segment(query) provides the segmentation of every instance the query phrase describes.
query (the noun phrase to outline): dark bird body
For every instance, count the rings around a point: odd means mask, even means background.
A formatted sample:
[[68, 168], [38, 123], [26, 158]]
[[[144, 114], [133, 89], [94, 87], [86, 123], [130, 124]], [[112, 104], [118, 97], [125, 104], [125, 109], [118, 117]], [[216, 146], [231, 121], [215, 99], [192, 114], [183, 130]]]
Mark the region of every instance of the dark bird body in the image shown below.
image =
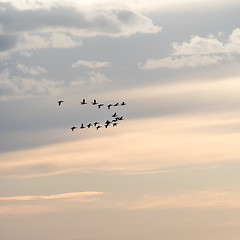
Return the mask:
[[81, 124], [80, 129], [81, 129], [85, 128], [83, 124]]
[[82, 105], [87, 104], [85, 99], [83, 99], [81, 103]]
[[110, 104], [106, 107], [109, 109], [112, 108], [110, 107], [114, 105]]
[[94, 99], [92, 103], [92, 105], [94, 105], [98, 104], [96, 100]]
[[96, 128], [97, 130], [103, 126], [97, 126]]
[[95, 126], [100, 123], [98, 122], [94, 122], [94, 126]]
[[103, 105], [104, 107], [104, 104], [98, 104], [98, 108], [100, 109]]
[[72, 132], [73, 131], [78, 127], [73, 126], [75, 127], [71, 127]]
[[58, 102], [59, 106], [65, 101], [61, 100], [59, 101]]

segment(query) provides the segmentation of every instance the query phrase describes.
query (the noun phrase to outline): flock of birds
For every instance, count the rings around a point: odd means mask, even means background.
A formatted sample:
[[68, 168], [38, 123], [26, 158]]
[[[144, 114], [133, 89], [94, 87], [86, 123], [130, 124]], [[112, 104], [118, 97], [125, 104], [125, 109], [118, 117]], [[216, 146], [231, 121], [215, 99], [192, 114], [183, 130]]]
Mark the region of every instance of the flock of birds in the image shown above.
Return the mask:
[[[104, 126], [106, 128], [107, 128], [112, 124], [113, 127], [117, 126], [119, 121], [124, 120], [123, 116], [117, 116], [119, 115], [115, 112], [116, 113], [112, 114], [112, 120], [106, 120], [104, 123], [104, 125], [100, 125], [100, 123], [96, 121], [92, 123], [91, 123], [84, 125], [83, 122], [79, 128], [81, 129], [88, 128], [89, 128], [93, 126], [94, 127], [98, 130]], [[124, 106], [126, 105], [126, 102], [122, 101], [124, 102], [118, 102], [114, 104], [108, 104], [107, 107], [110, 111], [111, 107]], [[102, 103], [98, 103], [96, 99], [94, 99], [91, 103], [93, 104], [91, 105], [96, 105], [99, 109], [103, 107], [105, 105]], [[83, 105], [87, 104], [86, 99], [84, 99], [80, 102], [82, 106]], [[59, 107], [60, 106], [65, 102], [63, 100], [59, 100], [58, 103]], [[79, 127], [74, 126], [70, 128], [73, 131]]]

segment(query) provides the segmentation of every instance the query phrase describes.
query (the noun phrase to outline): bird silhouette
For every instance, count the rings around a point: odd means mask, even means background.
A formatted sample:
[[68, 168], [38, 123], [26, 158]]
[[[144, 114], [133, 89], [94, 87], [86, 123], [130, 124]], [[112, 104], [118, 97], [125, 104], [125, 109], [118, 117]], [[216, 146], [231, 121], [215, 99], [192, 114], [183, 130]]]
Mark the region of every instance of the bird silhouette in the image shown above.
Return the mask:
[[124, 102], [122, 102], [121, 105], [122, 106], [126, 105], [126, 103]]
[[114, 104], [114, 106], [118, 106], [119, 104], [119, 102], [118, 102]]
[[96, 128], [97, 130], [103, 126], [97, 126]]
[[82, 124], [81, 123], [80, 129], [82, 129], [86, 127]]
[[95, 123], [93, 123], [95, 127], [96, 125], [100, 123], [98, 122], [94, 122]]
[[104, 107], [104, 104], [98, 104], [98, 108], [100, 109], [103, 105]]
[[110, 104], [106, 107], [109, 109], [112, 108], [110, 107], [114, 105]]
[[92, 103], [92, 105], [94, 105], [98, 104], [95, 98]]
[[108, 125], [112, 122], [108, 120], [104, 123]]
[[81, 103], [82, 105], [87, 104], [85, 99], [83, 99]]
[[115, 122], [113, 123], [113, 127], [117, 126], [118, 124], [119, 123]]
[[73, 131], [78, 127], [73, 126], [75, 127], [71, 127], [72, 132]]
[[92, 125], [92, 123], [90, 123], [86, 125], [88, 126], [86, 127], [90, 128]]
[[59, 106], [65, 101], [61, 100], [59, 101], [58, 102]]
[[115, 113], [111, 116], [113, 117], [117, 117], [117, 113]]

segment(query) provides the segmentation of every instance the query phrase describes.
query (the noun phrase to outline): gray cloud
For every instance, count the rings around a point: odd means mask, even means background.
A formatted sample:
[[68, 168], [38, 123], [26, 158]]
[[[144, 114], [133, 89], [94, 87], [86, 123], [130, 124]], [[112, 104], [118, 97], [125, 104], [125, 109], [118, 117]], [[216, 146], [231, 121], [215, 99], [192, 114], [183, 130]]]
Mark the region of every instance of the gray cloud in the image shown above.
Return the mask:
[[13, 35], [8, 35], [0, 34], [0, 51], [4, 51], [9, 49], [15, 46], [15, 45], [17, 41], [17, 37]]
[[[92, 31], [93, 33], [102, 34], [125, 35], [122, 31], [122, 26], [130, 23], [133, 24], [138, 25], [138, 29], [137, 32], [151, 32], [146, 28], [149, 23], [153, 28], [149, 30], [152, 31], [158, 32], [162, 29], [156, 26], [151, 23], [149, 19], [140, 14], [138, 14], [128, 10], [101, 10], [93, 12], [87, 14], [78, 9], [71, 7], [54, 7], [49, 9], [25, 10], [20, 11], [9, 4], [4, 4], [4, 10], [0, 10], [0, 20], [2, 27], [3, 31], [8, 32], [30, 32], [43, 30], [47, 28], [75, 28], [75, 29]], [[145, 26], [139, 26], [139, 22], [148, 24]]]

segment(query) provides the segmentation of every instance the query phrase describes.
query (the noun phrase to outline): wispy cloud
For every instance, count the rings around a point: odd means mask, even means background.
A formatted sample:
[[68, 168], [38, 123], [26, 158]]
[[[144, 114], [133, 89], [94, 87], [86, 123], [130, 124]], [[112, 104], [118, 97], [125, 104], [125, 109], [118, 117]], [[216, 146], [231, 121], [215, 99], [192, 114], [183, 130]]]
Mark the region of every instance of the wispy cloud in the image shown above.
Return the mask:
[[44, 200], [48, 200], [65, 199], [73, 199], [71, 198], [85, 199], [89, 197], [95, 196], [103, 194], [103, 192], [70, 192], [72, 193], [68, 193], [49, 195], [31, 196], [22, 196], [4, 197], [0, 197], [0, 201], [31, 201]]
[[[102, 192], [94, 192], [88, 191], [90, 192], [75, 192], [58, 194], [48, 195], [40, 195], [34, 196], [30, 195], [6, 197], [0, 197], [1, 206], [0, 207], [0, 215], [7, 215], [16, 216], [21, 215], [44, 214], [54, 212], [64, 211], [67, 207], [69, 209], [75, 208], [74, 210], [78, 209], [80, 203], [85, 207], [93, 204], [97, 202], [99, 196], [105, 194]], [[24, 202], [32, 202], [28, 204]]]
[[72, 63], [72, 68], [76, 68], [82, 66], [90, 68], [99, 68], [106, 67], [110, 66], [109, 62], [105, 61], [102, 62], [98, 61], [90, 61], [80, 60], [78, 61], [73, 64]]
[[37, 75], [46, 71], [42, 68], [28, 68], [22, 65], [18, 65], [18, 69], [26, 74], [28, 74], [31, 76], [23, 77], [12, 74], [11, 73], [10, 69], [6, 69], [0, 73], [0, 83], [2, 92], [0, 100], [7, 100], [11, 98], [27, 97], [34, 96], [40, 96], [55, 95], [61, 92], [61, 87], [63, 83], [49, 80], [38, 76]]
[[[231, 121], [224, 119], [219, 120], [217, 114], [214, 119], [211, 115], [195, 116], [170, 117], [127, 121], [116, 129], [108, 129], [109, 131], [102, 132], [101, 138], [97, 137], [100, 133], [96, 136], [96, 130], [90, 133], [92, 137], [84, 140], [53, 145], [36, 149], [1, 154], [0, 175], [7, 177], [31, 177], [57, 174], [61, 174], [69, 172], [102, 171], [116, 172], [135, 172], [139, 173], [139, 169], [163, 169], [169, 167], [184, 166], [188, 165], [194, 167], [195, 165], [226, 161], [232, 161], [239, 156], [239, 133], [234, 134], [222, 133], [220, 127], [221, 137], [219, 137], [218, 130], [212, 131], [207, 130], [203, 132], [202, 128], [207, 127], [211, 124], [227, 123], [231, 126]], [[72, 134], [79, 134], [77, 131]], [[88, 133], [81, 133], [82, 136]]]
[[228, 191], [211, 191], [205, 190], [203, 191], [198, 191], [188, 192], [180, 194], [164, 195], [145, 195], [141, 200], [137, 201], [132, 204], [127, 204], [129, 209], [163, 209], [186, 208], [239, 208], [240, 204], [239, 199], [240, 201], [240, 194], [236, 192]]
[[47, 73], [47, 70], [42, 67], [38, 66], [32, 67], [28, 67], [22, 64], [18, 64], [17, 66], [17, 70], [18, 69], [23, 73], [29, 75], [37, 76], [38, 75], [42, 74]]

